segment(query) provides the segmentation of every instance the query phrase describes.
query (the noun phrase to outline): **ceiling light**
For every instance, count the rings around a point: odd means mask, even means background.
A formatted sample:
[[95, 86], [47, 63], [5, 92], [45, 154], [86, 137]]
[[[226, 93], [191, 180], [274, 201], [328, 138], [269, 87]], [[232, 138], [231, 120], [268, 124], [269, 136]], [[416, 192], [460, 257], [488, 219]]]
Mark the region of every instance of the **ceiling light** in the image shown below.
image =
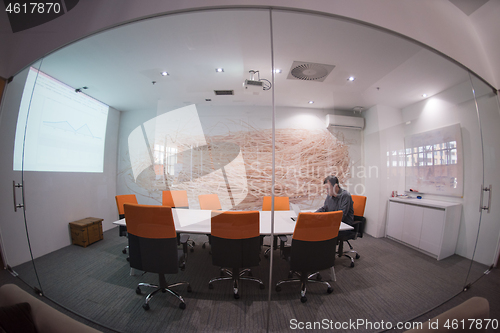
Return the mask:
[[314, 103], [314, 101], [310, 101], [307, 103], [312, 104]]
[[215, 71], [219, 73], [224, 72], [224, 69], [222, 68], [216, 68]]
[[164, 76], [168, 76], [170, 74], [168, 72], [164, 71], [160, 73], [162, 74], [160, 75]]
[[355, 80], [355, 77], [351, 76], [348, 78], [348, 81], [352, 81], [351, 82]]
[[281, 69], [280, 69], [275, 69], [274, 72], [278, 74], [283, 72], [282, 71]]
[[427, 97], [427, 94], [423, 93], [425, 94], [422, 94], [422, 97], [425, 97], [423, 98]]

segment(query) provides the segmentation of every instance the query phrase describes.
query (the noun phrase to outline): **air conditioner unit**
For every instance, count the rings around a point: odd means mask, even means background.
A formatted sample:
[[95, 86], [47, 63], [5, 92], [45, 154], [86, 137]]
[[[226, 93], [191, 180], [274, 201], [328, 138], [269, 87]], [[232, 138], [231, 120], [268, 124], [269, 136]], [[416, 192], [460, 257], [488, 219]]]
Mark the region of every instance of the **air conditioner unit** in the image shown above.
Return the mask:
[[364, 118], [360, 117], [343, 116], [328, 114], [326, 117], [326, 124], [327, 128], [334, 127], [354, 129], [360, 130], [364, 129]]

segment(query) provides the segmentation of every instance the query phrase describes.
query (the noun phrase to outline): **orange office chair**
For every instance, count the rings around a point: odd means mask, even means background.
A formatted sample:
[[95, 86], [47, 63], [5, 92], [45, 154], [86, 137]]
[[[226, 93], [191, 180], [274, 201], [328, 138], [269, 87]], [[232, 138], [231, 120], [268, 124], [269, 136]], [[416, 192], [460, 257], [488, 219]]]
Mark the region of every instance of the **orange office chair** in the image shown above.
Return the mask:
[[130, 266], [132, 268], [152, 273], [157, 273], [159, 277], [159, 284], [139, 283], [136, 289], [136, 294], [141, 294], [141, 287], [152, 287], [156, 289], [146, 296], [143, 306], [144, 310], [149, 310], [149, 303], [152, 297], [159, 291], [163, 293], [168, 292], [176, 297], [182, 302], [178, 305], [181, 309], [185, 309], [185, 303], [183, 298], [171, 288], [181, 285], [187, 285], [187, 291], [191, 293], [191, 287], [189, 283], [184, 281], [175, 283], [168, 285], [165, 278], [165, 274], [176, 274], [180, 268], [184, 270], [187, 253], [187, 243], [188, 236], [181, 237], [182, 249], [178, 249], [177, 233], [176, 233], [171, 207], [131, 204], [125, 204], [124, 208], [126, 216], [126, 221], [128, 233]]
[[[289, 197], [276, 197], [275, 195], [274, 200], [274, 210], [277, 211], [286, 211], [290, 210]], [[263, 199], [262, 211], [271, 211], [272, 205], [272, 197], [270, 196], [264, 196]], [[268, 258], [271, 251], [271, 247], [265, 250], [264, 257]], [[276, 250], [278, 245], [277, 244], [277, 236], [275, 236], [274, 239], [274, 250]]]
[[230, 211], [220, 213], [213, 212], [211, 219], [211, 238], [212, 260], [213, 265], [221, 267], [221, 276], [214, 278], [209, 281], [209, 288], [213, 289], [213, 281], [230, 280], [233, 282], [233, 291], [235, 300], [239, 298], [239, 284], [240, 280], [246, 280], [258, 282], [262, 290], [265, 286], [261, 280], [244, 274], [251, 273], [250, 267], [258, 266], [260, 261], [260, 217], [258, 211], [246, 211], [242, 212]]
[[[277, 211], [286, 211], [290, 210], [289, 197], [274, 197], [274, 210]], [[270, 196], [264, 196], [263, 199], [262, 211], [271, 211], [272, 203], [272, 197]]]
[[[221, 204], [217, 194], [207, 194], [205, 195], [199, 195], [198, 198], [200, 206], [200, 209], [205, 210], [221, 210]], [[207, 235], [209, 240], [208, 243], [211, 244], [211, 235]], [[206, 248], [206, 242], [202, 244], [202, 248]]]
[[200, 209], [205, 210], [221, 210], [221, 204], [217, 194], [207, 194], [205, 195], [200, 195], [198, 196], [200, 207]]
[[[126, 203], [137, 204], [137, 199], [135, 194], [129, 194], [127, 195], [119, 195], [115, 196], [115, 198], [118, 210], [119, 215], [119, 219], [123, 219], [125, 217], [124, 208], [124, 204]], [[127, 236], [127, 230], [126, 226], [119, 226], [119, 236]], [[126, 246], [122, 251], [122, 253], [126, 254], [128, 246]]]
[[[306, 303], [307, 283], [321, 283], [327, 286], [327, 293], [332, 293], [333, 289], [329, 283], [320, 279], [319, 271], [333, 267], [335, 262], [337, 239], [342, 218], [342, 211], [337, 211], [333, 212], [309, 213], [300, 213], [298, 217], [292, 239], [291, 246], [285, 247], [285, 242], [281, 242], [281, 249], [283, 257], [289, 261], [290, 265], [289, 279], [279, 281], [276, 285], [276, 291], [281, 291], [281, 285], [285, 283], [296, 282], [301, 282], [301, 302]], [[294, 275], [298, 275], [298, 278], [293, 278]]]
[[130, 194], [126, 195], [119, 195], [115, 196], [116, 201], [119, 214], [119, 219], [123, 219], [125, 215], [124, 208], [124, 204], [127, 203], [136, 204], [138, 203], [135, 194]]
[[187, 193], [187, 191], [183, 190], [169, 191], [167, 190], [162, 192], [162, 205], [174, 208], [189, 208], [188, 198]]
[[[354, 228], [353, 230], [341, 231], [339, 234], [339, 246], [338, 255], [348, 257], [351, 261], [350, 267], [355, 267], [354, 258], [348, 254], [352, 253], [355, 254], [355, 259], [359, 259], [360, 255], [353, 248], [349, 241], [350, 240], [354, 240], [358, 237], [362, 238], [366, 222], [366, 218], [364, 217], [364, 213], [366, 202], [366, 196], [352, 195], [351, 197], [353, 201], [354, 217], [352, 225]], [[347, 251], [343, 251], [343, 242], [347, 243], [350, 249]]]
[[[176, 190], [174, 191], [166, 190], [162, 192], [162, 206], [167, 206], [173, 208], [182, 208], [189, 209], [189, 205], [188, 200], [187, 191], [183, 190]], [[194, 252], [194, 248], [195, 244], [194, 240], [188, 240], [188, 246], [191, 252]]]

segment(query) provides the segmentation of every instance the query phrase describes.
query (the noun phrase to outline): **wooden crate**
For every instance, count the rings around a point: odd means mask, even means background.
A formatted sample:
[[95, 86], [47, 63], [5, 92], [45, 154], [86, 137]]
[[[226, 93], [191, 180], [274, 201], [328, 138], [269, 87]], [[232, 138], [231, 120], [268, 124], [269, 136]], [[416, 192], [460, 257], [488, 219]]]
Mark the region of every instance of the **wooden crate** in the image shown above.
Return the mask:
[[71, 232], [72, 244], [80, 245], [81, 246], [86, 247], [91, 244], [103, 239], [102, 223], [103, 219], [96, 218], [92, 217], [89, 217], [84, 219], [68, 223], [70, 227]]

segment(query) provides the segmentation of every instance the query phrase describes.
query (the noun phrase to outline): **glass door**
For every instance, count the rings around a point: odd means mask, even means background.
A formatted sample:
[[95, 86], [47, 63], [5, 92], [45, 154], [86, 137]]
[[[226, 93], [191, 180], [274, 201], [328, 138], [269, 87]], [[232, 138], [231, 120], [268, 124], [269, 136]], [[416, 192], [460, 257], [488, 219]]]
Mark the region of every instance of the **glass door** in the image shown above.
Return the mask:
[[[200, 210], [198, 195], [218, 194], [223, 210], [261, 210], [263, 187], [270, 191], [271, 175], [271, 64], [269, 14], [268, 10], [242, 10], [236, 9], [193, 12], [159, 17], [128, 24], [87, 38], [47, 56], [42, 65], [27, 71], [38, 76], [34, 95], [37, 99], [27, 119], [27, 148], [24, 158], [28, 208], [27, 217], [35, 260], [45, 294], [62, 305], [116, 330], [129, 332], [175, 330], [190, 326], [192, 315], [206, 319], [204, 330], [216, 330], [222, 318], [224, 327], [264, 329], [268, 290], [261, 290], [258, 284], [242, 282], [240, 300], [234, 300], [230, 281], [214, 282], [214, 290], [208, 289], [208, 281], [220, 274], [220, 268], [212, 264], [207, 234], [190, 234], [194, 244], [184, 271], [166, 276], [168, 281], [189, 280], [193, 294], [179, 287], [179, 293], [186, 299], [186, 311], [179, 310], [175, 300], [162, 293], [154, 297], [147, 313], [141, 306], [149, 288], [144, 288], [142, 296], [135, 294], [139, 282], [158, 284], [157, 274], [132, 271], [127, 260], [127, 237], [121, 237], [114, 222], [119, 219], [114, 195], [135, 194], [139, 204], [162, 205], [163, 190], [182, 190], [188, 193], [189, 209]], [[69, 223], [88, 217], [102, 220], [102, 239], [90, 244], [76, 244]], [[253, 270], [253, 275], [268, 283], [270, 262], [262, 258], [260, 265]], [[120, 320], [109, 302], [123, 304]], [[254, 322], [255, 313], [260, 313], [262, 320]]]
[[498, 94], [495, 90], [471, 73], [471, 85], [473, 90], [475, 107], [476, 107], [480, 126], [480, 137], [482, 141], [482, 148], [480, 157], [483, 161], [483, 169], [477, 171], [482, 172], [482, 177], [477, 182], [482, 184], [476, 186], [479, 194], [477, 208], [481, 212], [480, 220], [476, 228], [472, 230], [475, 234], [475, 242], [470, 241], [473, 246], [473, 255], [467, 278], [465, 285], [467, 289], [472, 285], [490, 269], [498, 261], [500, 234], [500, 224], [498, 221], [498, 209], [500, 202], [500, 197], [496, 193], [500, 184], [500, 178], [498, 172], [498, 167], [500, 160], [497, 153], [500, 136], [498, 129], [500, 125], [500, 112]]
[[[277, 134], [293, 130], [294, 135], [286, 141], [300, 152], [295, 159], [276, 159], [276, 177], [284, 184], [291, 201], [304, 210], [315, 210], [322, 206], [326, 196], [323, 190], [323, 179], [329, 175], [338, 176], [341, 187], [352, 195], [367, 196], [364, 214], [366, 221], [363, 237], [349, 242], [360, 256], [351, 253], [352, 258], [338, 257], [335, 263], [336, 281], [332, 281], [333, 295], [327, 295], [324, 286], [311, 284], [308, 288], [308, 306], [295, 321], [296, 325], [321, 322], [324, 318], [331, 319], [335, 329], [370, 312], [369, 322], [380, 324], [372, 330], [391, 328], [380, 326], [381, 321], [394, 324], [414, 318], [425, 307], [437, 306], [461, 291], [468, 274], [480, 219], [478, 195], [482, 164], [480, 153], [482, 145], [477, 114], [468, 71], [420, 45], [381, 30], [333, 17], [303, 13], [273, 10], [274, 57], [275, 67], [283, 70], [276, 76], [275, 92]], [[270, 325], [291, 321], [286, 315], [303, 309], [296, 284], [287, 294], [284, 287], [274, 298], [281, 300], [280, 311]], [[273, 272], [277, 279], [286, 279], [286, 265], [277, 263]], [[401, 311], [389, 315], [380, 302], [398, 307]], [[383, 295], [384, 300], [367, 301], [367, 294]], [[276, 144], [283, 151], [290, 148], [277, 139]], [[423, 290], [433, 298], [421, 299]], [[305, 143], [307, 148], [299, 149]]]
[[2, 218], [1, 223], [1, 244], [4, 263], [13, 276], [18, 276], [24, 283], [38, 292], [41, 292], [41, 288], [38, 267], [32, 259], [38, 256], [38, 247], [36, 235], [38, 231], [36, 220], [30, 217], [36, 217], [37, 209], [35, 205], [31, 206], [25, 199], [31, 195], [33, 189], [28, 185], [31, 181], [29, 174], [25, 171], [24, 156], [29, 153], [29, 146], [26, 139], [29, 132], [27, 121], [32, 105], [37, 102], [32, 98], [37, 91], [36, 84], [38, 77], [37, 73], [42, 61], [37, 61], [32, 67], [21, 72], [6, 85], [1, 107], [1, 130], [3, 134], [2, 149], [2, 159], [1, 163], [3, 188], [6, 192], [1, 203]]

